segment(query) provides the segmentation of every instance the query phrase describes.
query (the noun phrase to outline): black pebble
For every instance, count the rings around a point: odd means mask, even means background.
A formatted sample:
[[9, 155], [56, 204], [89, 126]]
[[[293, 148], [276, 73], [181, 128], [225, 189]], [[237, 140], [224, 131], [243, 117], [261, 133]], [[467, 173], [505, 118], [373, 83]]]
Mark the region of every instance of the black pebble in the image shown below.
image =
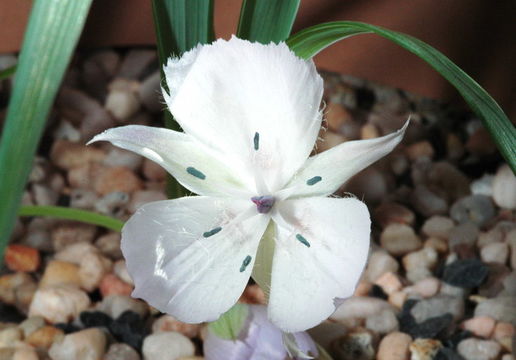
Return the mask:
[[369, 296], [378, 298], [386, 300], [388, 299], [388, 295], [385, 293], [381, 287], [377, 285], [373, 285], [371, 289], [368, 294]]
[[126, 311], [110, 324], [109, 329], [112, 334], [116, 339], [129, 345], [139, 351], [141, 350], [142, 343], [144, 338], [147, 333], [143, 319], [136, 313], [131, 311]]
[[472, 337], [474, 335], [470, 331], [464, 330], [455, 333], [447, 339], [443, 341], [443, 345], [449, 348], [451, 348], [455, 349], [460, 342], [465, 339]]
[[102, 312], [98, 311], [89, 312], [85, 311], [80, 314], [80, 319], [83, 324], [85, 328], [96, 327], [104, 327], [108, 328], [111, 324], [113, 320], [110, 316]]
[[65, 334], [69, 334], [81, 330], [80, 328], [70, 323], [55, 323], [53, 326], [62, 330]]
[[451, 285], [464, 288], [474, 288], [480, 286], [488, 276], [489, 268], [478, 259], [466, 259], [462, 260], [458, 260], [445, 267], [443, 274], [443, 281]]
[[465, 360], [464, 358], [453, 350], [449, 348], [441, 348], [437, 353], [433, 359], [434, 360]]
[[4, 304], [0, 302], [0, 322], [6, 322], [19, 323], [26, 319], [26, 316], [19, 312], [17, 308], [13, 306]]
[[453, 317], [451, 314], [447, 313], [440, 316], [428, 319], [420, 323], [416, 323], [415, 321], [409, 322], [405, 322], [404, 324], [400, 324], [401, 331], [410, 334], [414, 338], [442, 338], [446, 330], [450, 325], [452, 323]]

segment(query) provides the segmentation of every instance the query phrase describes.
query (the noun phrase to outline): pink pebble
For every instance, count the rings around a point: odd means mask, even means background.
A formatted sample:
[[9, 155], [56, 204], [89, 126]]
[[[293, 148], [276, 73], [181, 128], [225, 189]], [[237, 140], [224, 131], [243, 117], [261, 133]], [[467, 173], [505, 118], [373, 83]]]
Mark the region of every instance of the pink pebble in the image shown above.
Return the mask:
[[492, 334], [495, 327], [495, 320], [490, 317], [486, 316], [478, 316], [467, 320], [462, 323], [462, 328], [471, 332], [477, 336], [487, 338]]
[[109, 295], [125, 295], [129, 296], [133, 290], [133, 286], [129, 285], [113, 274], [108, 274], [103, 277], [99, 286], [102, 296], [105, 297]]

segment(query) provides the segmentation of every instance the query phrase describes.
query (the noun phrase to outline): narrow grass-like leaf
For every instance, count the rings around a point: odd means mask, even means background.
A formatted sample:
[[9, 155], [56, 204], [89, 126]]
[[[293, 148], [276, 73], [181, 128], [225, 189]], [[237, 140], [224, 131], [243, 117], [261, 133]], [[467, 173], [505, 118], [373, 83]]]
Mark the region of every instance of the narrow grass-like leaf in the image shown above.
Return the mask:
[[0, 72], [0, 80], [6, 79], [12, 76], [16, 71], [16, 65], [13, 65], [1, 71]]
[[289, 38], [286, 42], [296, 54], [303, 58], [310, 58], [333, 43], [354, 35], [370, 33], [374, 33], [394, 42], [424, 60], [452, 84], [459, 92], [471, 108], [482, 120], [484, 125], [491, 134], [499, 149], [512, 169], [516, 174], [516, 129], [493, 98], [476, 82], [442, 53], [422, 41], [410, 36], [383, 28], [364, 23], [348, 21], [340, 21], [317, 25], [303, 30]]
[[82, 29], [92, 0], [35, 0], [32, 9], [19, 58], [14, 86], [8, 107], [6, 120], [0, 141], [0, 257], [10, 236], [22, 194], [45, 123], [48, 114]]
[[208, 327], [215, 335], [223, 339], [230, 340], [236, 340], [238, 337], [244, 325], [249, 313], [249, 309], [248, 305], [240, 303], [236, 303], [232, 308], [225, 313], [221, 315], [219, 319], [213, 322], [209, 323]]
[[17, 213], [21, 216], [38, 216], [53, 217], [63, 219], [72, 220], [95, 225], [103, 227], [112, 230], [120, 232], [124, 224], [123, 222], [117, 219], [107, 216], [84, 210], [57, 206], [22, 206]]
[[244, 0], [241, 9], [237, 35], [240, 38], [263, 43], [268, 43], [272, 41], [276, 43], [286, 40], [290, 34], [299, 6], [301, 0]]
[[[160, 63], [161, 75], [163, 79], [163, 66], [169, 57], [174, 56], [178, 56], [194, 47], [199, 43], [204, 44], [211, 42], [214, 38], [213, 23], [213, 0], [153, 0], [152, 5], [158, 52]], [[189, 192], [177, 182], [174, 178], [169, 175], [167, 179], [167, 195], [171, 198], [175, 198], [187, 195]], [[164, 122], [166, 127], [173, 130], [180, 131], [180, 127], [169, 112], [165, 110], [164, 117]], [[166, 88], [166, 84], [162, 81], [162, 85]]]

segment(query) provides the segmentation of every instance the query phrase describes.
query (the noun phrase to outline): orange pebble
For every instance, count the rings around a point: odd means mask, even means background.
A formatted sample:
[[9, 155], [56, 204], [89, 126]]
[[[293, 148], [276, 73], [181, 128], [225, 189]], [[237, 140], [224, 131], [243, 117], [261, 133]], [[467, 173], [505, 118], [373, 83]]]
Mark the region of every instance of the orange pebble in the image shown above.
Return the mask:
[[9, 269], [13, 271], [30, 272], [35, 271], [39, 267], [40, 263], [40, 256], [38, 250], [27, 246], [15, 244], [12, 244], [7, 247], [5, 254], [5, 261], [6, 265]]

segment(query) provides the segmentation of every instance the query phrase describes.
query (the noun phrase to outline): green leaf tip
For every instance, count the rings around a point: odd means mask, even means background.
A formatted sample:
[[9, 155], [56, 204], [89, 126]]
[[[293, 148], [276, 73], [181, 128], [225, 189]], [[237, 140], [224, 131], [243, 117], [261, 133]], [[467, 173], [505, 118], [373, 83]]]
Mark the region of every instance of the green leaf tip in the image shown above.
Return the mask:
[[227, 340], [236, 340], [244, 326], [247, 318], [249, 314], [249, 308], [246, 304], [238, 303], [225, 313], [217, 320], [213, 322], [208, 325], [209, 330], [213, 332], [217, 337]]

